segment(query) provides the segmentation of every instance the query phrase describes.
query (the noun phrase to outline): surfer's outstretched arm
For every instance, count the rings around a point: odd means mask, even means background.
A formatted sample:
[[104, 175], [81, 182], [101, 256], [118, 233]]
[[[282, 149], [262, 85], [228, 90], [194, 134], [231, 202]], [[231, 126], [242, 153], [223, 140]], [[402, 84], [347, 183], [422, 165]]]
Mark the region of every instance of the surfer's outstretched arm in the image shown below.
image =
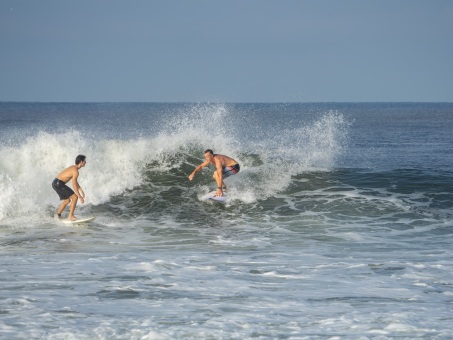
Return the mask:
[[209, 161], [206, 161], [196, 167], [194, 170], [188, 177], [189, 180], [192, 181], [196, 173], [200, 171], [203, 168], [209, 164]]

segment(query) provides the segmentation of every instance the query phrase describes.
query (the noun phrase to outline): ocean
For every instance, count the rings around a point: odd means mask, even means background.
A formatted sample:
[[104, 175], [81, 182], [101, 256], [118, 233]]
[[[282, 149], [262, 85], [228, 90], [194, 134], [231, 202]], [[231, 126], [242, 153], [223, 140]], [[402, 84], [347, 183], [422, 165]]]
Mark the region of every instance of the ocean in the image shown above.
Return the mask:
[[[200, 103], [0, 103], [0, 339], [453, 339], [453, 103], [281, 103], [255, 104]], [[85, 204], [78, 203], [75, 216], [97, 216], [93, 223], [69, 226], [51, 217], [60, 202], [50, 183], [61, 170], [73, 164], [77, 154], [87, 155], [87, 165], [80, 170], [79, 182], [86, 194]], [[238, 160], [242, 171], [226, 180], [229, 199], [226, 204], [201, 201], [201, 196], [214, 189], [213, 167], [204, 168], [191, 182], [187, 177], [204, 159], [203, 151], [209, 148]]]

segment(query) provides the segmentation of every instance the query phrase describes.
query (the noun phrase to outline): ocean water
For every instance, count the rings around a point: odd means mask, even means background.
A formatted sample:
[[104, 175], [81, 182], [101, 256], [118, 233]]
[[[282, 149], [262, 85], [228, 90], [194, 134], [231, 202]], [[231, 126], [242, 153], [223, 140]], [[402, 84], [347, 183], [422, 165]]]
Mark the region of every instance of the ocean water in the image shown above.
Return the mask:
[[[110, 103], [5, 103], [0, 103], [0, 339], [390, 339], [453, 339], [453, 103], [218, 104]], [[50, 217], [60, 202], [50, 183], [63, 168], [72, 165], [77, 154], [87, 155], [87, 166], [80, 171], [79, 181], [86, 194], [86, 202], [77, 207], [76, 216], [96, 216], [95, 222], [86, 225], [68, 226]], [[186, 177], [203, 159], [203, 151], [208, 148], [239, 160], [242, 171], [226, 180], [230, 199], [226, 204], [204, 202], [199, 199], [216, 186], [212, 178], [213, 168], [204, 168], [191, 183]]]

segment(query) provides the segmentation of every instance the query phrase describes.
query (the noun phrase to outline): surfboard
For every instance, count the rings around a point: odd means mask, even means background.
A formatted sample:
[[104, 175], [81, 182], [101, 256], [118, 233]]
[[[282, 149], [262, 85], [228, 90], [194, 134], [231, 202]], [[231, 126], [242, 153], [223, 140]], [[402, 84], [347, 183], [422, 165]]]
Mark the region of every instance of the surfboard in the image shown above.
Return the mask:
[[59, 220], [62, 222], [62, 223], [71, 225], [74, 224], [81, 224], [90, 222], [94, 220], [95, 219], [94, 215], [93, 217], [88, 217], [80, 218], [74, 221], [66, 219]]
[[213, 191], [205, 195], [201, 198], [201, 200], [206, 201], [210, 200], [218, 202], [223, 202], [223, 203], [227, 201], [227, 194], [224, 192], [223, 196], [215, 196], [216, 192], [217, 191]]

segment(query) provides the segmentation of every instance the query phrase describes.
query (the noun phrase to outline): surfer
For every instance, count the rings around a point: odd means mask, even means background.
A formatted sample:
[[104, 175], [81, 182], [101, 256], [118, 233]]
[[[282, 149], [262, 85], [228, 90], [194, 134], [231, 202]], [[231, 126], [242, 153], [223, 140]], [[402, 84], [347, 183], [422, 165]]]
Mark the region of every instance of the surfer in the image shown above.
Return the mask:
[[[79, 184], [77, 180], [79, 175], [79, 170], [86, 165], [86, 156], [82, 155], [78, 155], [75, 160], [75, 164], [69, 167], [64, 170], [54, 179], [52, 183], [52, 187], [57, 193], [62, 201], [63, 201], [57, 211], [56, 215], [60, 218], [63, 211], [70, 202], [71, 202], [69, 214], [68, 219], [73, 221], [77, 220], [74, 213], [79, 197], [82, 203], [84, 202], [85, 193]], [[65, 184], [72, 179], [72, 184], [73, 190]]]
[[217, 184], [216, 196], [223, 196], [223, 192], [226, 191], [226, 187], [223, 181], [223, 179], [235, 174], [236, 174], [240, 171], [240, 167], [237, 161], [227, 156], [218, 154], [214, 154], [211, 149], [207, 149], [204, 154], [206, 160], [201, 164], [197, 166], [193, 172], [188, 176], [189, 180], [192, 181], [196, 173], [200, 171], [203, 168], [211, 163], [216, 166], [216, 170], [213, 176]]

